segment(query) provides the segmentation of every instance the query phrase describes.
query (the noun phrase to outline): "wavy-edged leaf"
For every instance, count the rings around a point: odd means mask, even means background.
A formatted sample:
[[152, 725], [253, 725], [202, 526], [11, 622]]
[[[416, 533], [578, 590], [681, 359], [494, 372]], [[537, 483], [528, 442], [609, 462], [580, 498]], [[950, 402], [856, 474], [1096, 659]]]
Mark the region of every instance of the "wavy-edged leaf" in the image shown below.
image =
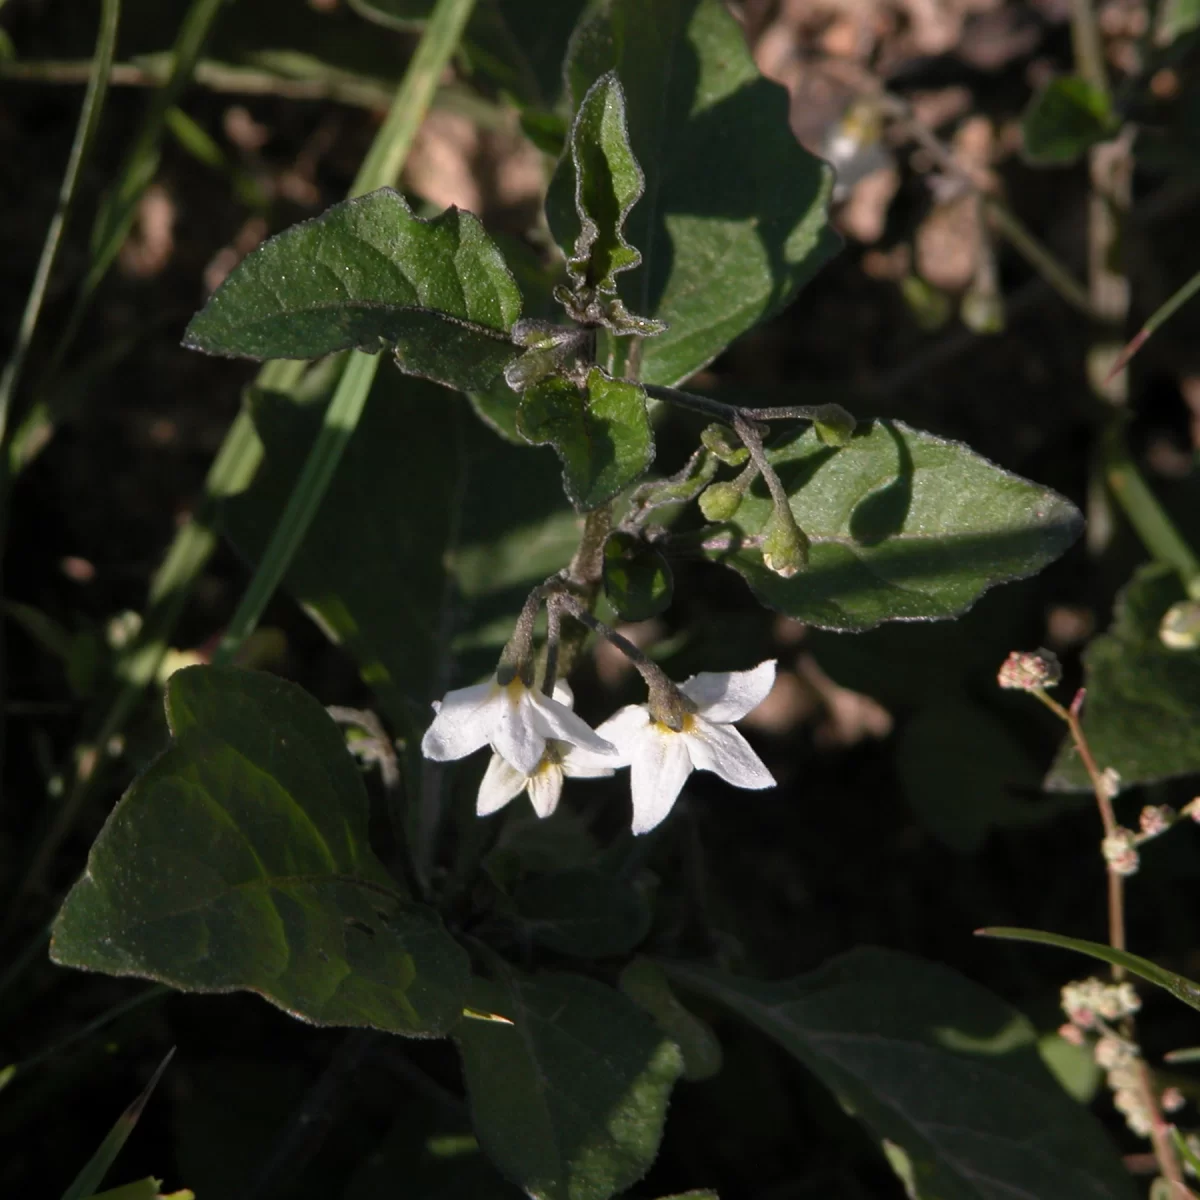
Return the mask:
[[86, 871], [70, 892], [54, 924], [51, 956], [60, 965], [153, 979], [190, 992], [253, 991], [300, 1019], [320, 1024], [354, 1025], [419, 1036], [443, 1035], [460, 1017], [468, 975], [468, 960], [432, 910], [398, 899], [393, 881], [368, 845], [366, 789], [341, 733], [316, 700], [295, 685], [269, 675], [230, 668], [194, 667], [175, 672], [168, 683], [166, 709], [173, 742], [121, 798], [92, 847]]
[[768, 456], [788, 493], [793, 514], [810, 541], [808, 567], [786, 579], [765, 568], [757, 544], [773, 511], [770, 497], [760, 480], [750, 489], [730, 524], [727, 538], [714, 537], [708, 555], [740, 572], [764, 604], [818, 627], [848, 631], [868, 630], [884, 621], [947, 618], [963, 613], [988, 587], [1032, 575], [1063, 553], [1078, 538], [1083, 521], [1076, 507], [1059, 494], [998, 468], [966, 446], [890, 421], [860, 425], [846, 447], [825, 447], [812, 429], [791, 434], [769, 449]]
[[680, 1051], [626, 997], [599, 983], [576, 975], [544, 974], [496, 983], [475, 982], [471, 999], [473, 1009], [501, 1014], [513, 1024], [467, 1020], [456, 1030], [476, 1134], [492, 1161], [535, 1200], [605, 1200], [635, 1183], [651, 1167], [661, 1138], [670, 1091], [681, 1070]]
[[892, 951], [861, 949], [839, 956], [811, 974], [779, 983], [756, 982], [712, 969], [673, 963], [662, 964], [678, 984], [713, 999], [750, 1022], [811, 1070], [881, 1142], [899, 1147], [910, 1162], [919, 1194], [946, 1200], [1034, 1200], [1068, 1196], [1075, 1200], [1127, 1200], [1136, 1194], [1121, 1161], [1098, 1122], [1059, 1087], [1038, 1056], [1036, 1032], [1026, 1018], [990, 992], [945, 967]]
[[[1177, 572], [1162, 563], [1143, 566], [1118, 596], [1111, 628], [1091, 642], [1084, 653], [1086, 698], [1081, 721], [1091, 750], [1102, 768], [1114, 767], [1124, 784], [1148, 783], [1200, 770], [1200, 649], [1173, 649], [1163, 644], [1158, 631], [1165, 612], [1186, 597]], [[1090, 781], [1071, 740], [1065, 740], [1045, 782], [1050, 790], [1089, 790]]]
[[1102, 944], [1037, 930], [1008, 927], [988, 927], [978, 931], [980, 936], [1048, 945], [1074, 951], [1113, 966], [1117, 966], [1165, 990], [1188, 1006], [1200, 1011], [1200, 985], [1193, 982], [1150, 961], [1123, 950]]
[[500, 253], [475, 216], [452, 207], [428, 222], [414, 215], [399, 192], [386, 188], [337, 204], [318, 217], [291, 227], [254, 250], [229, 276], [187, 328], [183, 344], [193, 349], [234, 357], [308, 359], [351, 348], [372, 352], [392, 348], [403, 371], [463, 390], [483, 390], [493, 383], [517, 352], [507, 336], [521, 309], [520, 292]]
[[551, 444], [563, 463], [563, 490], [579, 512], [593, 509], [613, 498], [642, 475], [654, 459], [654, 440], [646, 410], [645, 392], [635, 383], [609, 378], [600, 368], [592, 368], [582, 389], [563, 377], [548, 377], [524, 391], [517, 416], [517, 428], [530, 444]]
[[[645, 176], [645, 193], [625, 222], [625, 239], [644, 256], [641, 268], [619, 276], [620, 295], [629, 311], [667, 322], [668, 331], [643, 343], [641, 379], [656, 384], [676, 384], [713, 359], [729, 342], [783, 306], [839, 246], [826, 218], [833, 171], [799, 145], [789, 127], [787, 92], [759, 76], [739, 26], [719, 0], [611, 0], [575, 32], [566, 70], [575, 109], [598, 78], [615, 69], [623, 87], [630, 147]], [[557, 229], [573, 240], [572, 218], [564, 212], [568, 188], [547, 202]]]

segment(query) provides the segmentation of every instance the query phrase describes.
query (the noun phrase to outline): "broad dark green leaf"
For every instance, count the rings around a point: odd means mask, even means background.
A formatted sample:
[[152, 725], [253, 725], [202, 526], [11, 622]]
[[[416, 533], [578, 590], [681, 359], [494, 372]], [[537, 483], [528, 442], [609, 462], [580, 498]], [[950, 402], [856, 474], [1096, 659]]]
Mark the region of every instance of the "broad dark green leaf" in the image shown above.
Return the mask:
[[92, 848], [86, 872], [69, 894], [55, 922], [51, 955], [60, 965], [153, 979], [190, 992], [254, 991], [298, 1018], [322, 1024], [367, 1026], [410, 1035], [442, 1035], [461, 1014], [468, 960], [432, 910], [397, 899], [393, 882], [368, 845], [366, 789], [341, 733], [316, 700], [295, 685], [269, 675], [229, 668], [194, 667], [175, 672], [168, 683], [166, 708], [172, 744], [132, 785], [113, 811]]
[[[503, 443], [480, 425], [462, 401], [433, 386], [389, 371], [379, 372], [365, 409], [317, 515], [284, 580], [289, 591], [334, 640], [346, 646], [397, 727], [428, 720], [428, 702], [447, 688], [447, 672], [457, 679], [488, 668], [468, 643], [455, 646], [455, 638], [498, 650], [512, 630], [497, 619], [517, 613], [528, 586], [567, 564], [578, 540], [578, 519], [564, 508], [557, 469], [547, 455]], [[224, 503], [222, 528], [246, 557], [256, 562], [265, 547], [321, 423], [321, 404], [300, 405], [278, 394], [254, 394], [251, 412], [266, 453], [251, 488]]]
[[661, 1139], [669, 1094], [681, 1068], [680, 1052], [627, 998], [598, 982], [575, 975], [545, 974], [503, 983], [477, 983], [470, 999], [473, 1008], [506, 1016], [513, 1024], [467, 1020], [455, 1032], [462, 1056], [474, 1127], [481, 1145], [500, 1170], [536, 1200], [605, 1200], [635, 1183], [651, 1167]]
[[[826, 220], [832, 170], [800, 146], [790, 130], [786, 91], [759, 76], [737, 23], [719, 0], [611, 0], [576, 32], [566, 69], [574, 108], [598, 78], [615, 68], [624, 90], [630, 147], [645, 176], [645, 194], [626, 219], [625, 239], [643, 255], [642, 267], [620, 276], [620, 295], [629, 311], [665, 321], [670, 330], [643, 343], [641, 379], [658, 384], [676, 384], [710, 361], [737, 336], [782, 307], [838, 247]], [[562, 194], [549, 203], [554, 228], [574, 239]]]
[[824, 447], [812, 429], [787, 435], [767, 453], [789, 495], [794, 516], [811, 541], [809, 566], [787, 580], [765, 568], [759, 549], [745, 543], [762, 535], [773, 508], [761, 480], [750, 489], [729, 526], [728, 547], [710, 549], [709, 555], [741, 573], [764, 604], [819, 627], [847, 631], [867, 630], [884, 621], [947, 618], [963, 613], [989, 587], [1036, 573], [1064, 552], [1078, 536], [1083, 522], [1075, 506], [1058, 494], [1001, 469], [963, 445], [914, 430], [898, 422], [878, 421], [860, 426], [845, 448]]
[[188, 327], [183, 343], [190, 348], [234, 357], [311, 359], [351, 347], [371, 352], [392, 348], [403, 371], [463, 390], [485, 390], [517, 353], [507, 336], [521, 309], [520, 292], [500, 253], [474, 215], [451, 208], [429, 222], [414, 216], [401, 195], [387, 188], [333, 206], [320, 216], [289, 228], [253, 251], [229, 276]]
[[585, 959], [605, 957], [626, 953], [638, 945], [650, 930], [651, 911], [644, 894], [628, 881], [588, 869], [573, 869], [539, 876], [524, 883], [517, 889], [514, 900], [521, 924], [535, 942], [557, 953]]
[[646, 410], [645, 394], [637, 384], [609, 378], [598, 368], [591, 368], [584, 390], [560, 377], [550, 377], [524, 391], [517, 417], [517, 428], [530, 444], [551, 444], [563, 463], [563, 489], [579, 512], [593, 509], [613, 498], [640, 477], [654, 459], [654, 441]]
[[651, 959], [637, 956], [622, 969], [618, 982], [621, 991], [652, 1018], [660, 1030], [679, 1046], [683, 1060], [683, 1079], [690, 1081], [699, 1081], [710, 1078], [720, 1072], [724, 1051], [709, 1025], [694, 1014], [678, 999], [662, 967]]
[[[1086, 698], [1082, 719], [1084, 733], [1100, 768], [1114, 767], [1124, 784], [1147, 783], [1200, 770], [1200, 649], [1182, 650], [1167, 648], [1159, 638], [1159, 624], [1166, 610], [1186, 596], [1175, 571], [1159, 563], [1140, 568], [1118, 598], [1112, 627], [1091, 642], [1084, 653]], [[1084, 790], [1091, 785], [1071, 741], [1066, 739], [1045, 782], [1050, 790]]]
[[908, 1156], [920, 1195], [949, 1200], [1132, 1198], [1136, 1192], [1100, 1125], [1056, 1084], [1038, 1056], [1036, 1033], [1028, 1021], [992, 993], [947, 968], [895, 952], [861, 948], [834, 959], [819, 970], [790, 981], [766, 984], [707, 968], [663, 963], [676, 983], [716, 1000], [761, 1030], [812, 1071], [879, 1140], [896, 1145]]
[[1122, 967], [1129, 972], [1165, 990], [1189, 1007], [1200, 1010], [1200, 986], [1184, 977], [1159, 966], [1151, 961], [1110, 946], [1038, 930], [1003, 927], [989, 927], [977, 931], [982, 936], [1048, 945], [1077, 952], [1110, 965]]
[[952, 692], [933, 704], [925, 705], [900, 727], [897, 748], [897, 769], [905, 797], [927, 829], [953, 850], [970, 854], [978, 850], [991, 830], [1001, 828], [1024, 828], [1045, 822], [1063, 811], [1064, 800], [1038, 795], [1039, 770], [1022, 739], [1010, 731], [998, 713], [989, 710], [962, 693]]
[[609, 535], [604, 548], [603, 580], [607, 598], [619, 616], [625, 621], [642, 621], [659, 614], [670, 606], [673, 594], [673, 578], [669, 564], [659, 551], [635, 535], [619, 532]]
[[1022, 119], [1024, 154], [1030, 162], [1045, 165], [1065, 165], [1076, 161], [1092, 145], [1114, 135], [1118, 126], [1108, 98], [1079, 76], [1064, 76], [1053, 80], [1033, 97]]

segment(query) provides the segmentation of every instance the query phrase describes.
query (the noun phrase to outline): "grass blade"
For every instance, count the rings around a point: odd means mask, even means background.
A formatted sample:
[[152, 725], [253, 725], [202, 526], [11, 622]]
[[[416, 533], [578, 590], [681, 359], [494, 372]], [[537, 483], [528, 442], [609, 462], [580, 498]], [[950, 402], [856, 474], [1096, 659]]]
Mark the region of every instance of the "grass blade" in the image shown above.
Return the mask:
[[142, 1092], [118, 1119], [95, 1153], [63, 1194], [60, 1200], [85, 1200], [93, 1195], [136, 1125], [155, 1088], [170, 1062], [175, 1052], [173, 1047], [160, 1064]]
[[1125, 970], [1165, 990], [1190, 1007], [1200, 1010], [1200, 985], [1195, 983], [1148, 960], [1110, 946], [1038, 930], [1007, 927], [989, 927], [975, 931], [981, 936], [1049, 945], [1074, 951]]
[[1197, 272], [1162, 305], [1155, 312], [1145, 323], [1142, 328], [1129, 342], [1116, 359], [1105, 380], [1106, 385], [1123, 369], [1124, 369], [1149, 338], [1184, 304], [1200, 289], [1200, 272]]

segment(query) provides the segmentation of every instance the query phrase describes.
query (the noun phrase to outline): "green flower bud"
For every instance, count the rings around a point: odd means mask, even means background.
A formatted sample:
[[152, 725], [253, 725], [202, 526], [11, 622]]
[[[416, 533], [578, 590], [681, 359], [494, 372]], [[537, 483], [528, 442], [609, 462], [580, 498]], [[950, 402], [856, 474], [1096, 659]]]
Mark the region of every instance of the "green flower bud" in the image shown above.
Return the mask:
[[808, 538], [798, 526], [789, 508], [776, 506], [766, 526], [762, 552], [764, 565], [770, 570], [784, 578], [792, 578], [808, 563]]
[[814, 428], [820, 441], [825, 445], [840, 447], [848, 444], [853, 434], [857, 424], [856, 420], [847, 410], [836, 404], [821, 405], [814, 413], [813, 418]]
[[698, 502], [705, 519], [716, 522], [730, 520], [737, 512], [742, 502], [744, 491], [734, 482], [725, 481], [711, 484], [701, 495]]
[[749, 452], [745, 447], [737, 445], [730, 439], [729, 431], [721, 424], [713, 424], [706, 427], [701, 435], [701, 442], [714, 456], [730, 466], [740, 466], [747, 460]]

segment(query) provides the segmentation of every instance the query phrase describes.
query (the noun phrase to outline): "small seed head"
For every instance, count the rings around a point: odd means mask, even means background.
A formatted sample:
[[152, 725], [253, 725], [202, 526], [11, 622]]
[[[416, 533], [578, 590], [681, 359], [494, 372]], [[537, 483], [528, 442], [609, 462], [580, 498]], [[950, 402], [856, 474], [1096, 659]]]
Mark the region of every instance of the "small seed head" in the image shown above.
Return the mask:
[[1043, 649], [1035, 652], [1011, 652], [998, 672], [998, 683], [1001, 688], [1029, 691], [1034, 691], [1054, 686], [1061, 680], [1062, 672], [1057, 658], [1052, 652]]
[[1120, 826], [1113, 834], [1103, 839], [1101, 846], [1102, 854], [1106, 862], [1117, 874], [1128, 877], [1136, 873], [1139, 867], [1139, 857], [1136, 847], [1136, 836], [1133, 831]]

